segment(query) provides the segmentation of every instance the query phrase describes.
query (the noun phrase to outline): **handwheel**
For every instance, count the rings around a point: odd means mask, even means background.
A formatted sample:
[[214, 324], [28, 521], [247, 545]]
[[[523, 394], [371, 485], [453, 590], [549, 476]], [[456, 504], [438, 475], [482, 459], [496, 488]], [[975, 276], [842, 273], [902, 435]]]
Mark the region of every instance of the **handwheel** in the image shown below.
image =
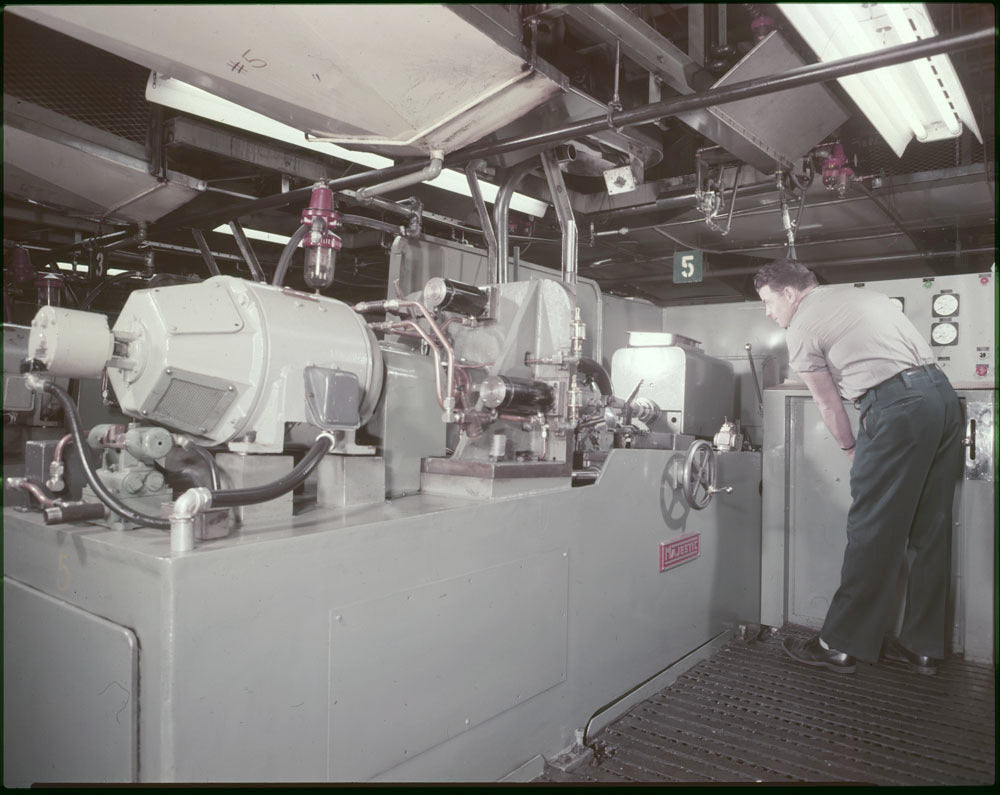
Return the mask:
[[709, 504], [714, 494], [718, 492], [732, 493], [732, 487], [716, 488], [716, 459], [715, 452], [709, 442], [704, 440], [697, 440], [689, 447], [684, 463], [681, 484], [683, 494], [690, 507], [696, 510], [702, 510]]

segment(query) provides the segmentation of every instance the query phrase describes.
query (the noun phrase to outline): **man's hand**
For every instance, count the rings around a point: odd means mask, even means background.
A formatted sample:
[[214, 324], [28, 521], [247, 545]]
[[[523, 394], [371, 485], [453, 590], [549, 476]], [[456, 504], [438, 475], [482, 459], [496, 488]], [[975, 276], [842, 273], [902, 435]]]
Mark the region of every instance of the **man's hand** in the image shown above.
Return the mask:
[[798, 373], [808, 388], [815, 401], [826, 426], [835, 440], [848, 454], [849, 458], [853, 461], [856, 441], [840, 395], [832, 376], [827, 369]]

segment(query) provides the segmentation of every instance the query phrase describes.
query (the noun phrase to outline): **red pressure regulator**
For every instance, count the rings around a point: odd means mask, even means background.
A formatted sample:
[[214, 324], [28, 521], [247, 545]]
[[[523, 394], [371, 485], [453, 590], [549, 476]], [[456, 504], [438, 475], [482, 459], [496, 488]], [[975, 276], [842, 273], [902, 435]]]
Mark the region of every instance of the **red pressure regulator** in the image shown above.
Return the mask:
[[305, 251], [305, 281], [308, 286], [317, 290], [330, 286], [333, 281], [336, 253], [342, 246], [341, 238], [331, 231], [340, 227], [340, 214], [334, 210], [332, 190], [320, 182], [313, 187], [309, 206], [302, 211], [302, 224], [310, 228], [302, 244]]

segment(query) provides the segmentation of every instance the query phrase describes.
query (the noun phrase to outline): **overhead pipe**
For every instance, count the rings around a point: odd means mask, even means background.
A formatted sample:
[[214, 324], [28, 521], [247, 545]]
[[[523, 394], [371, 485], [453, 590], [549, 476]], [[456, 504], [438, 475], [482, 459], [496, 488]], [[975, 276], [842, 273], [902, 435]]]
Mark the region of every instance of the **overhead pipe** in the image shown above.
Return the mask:
[[525, 176], [537, 166], [535, 158], [531, 157], [515, 166], [499, 189], [494, 204], [494, 223], [496, 231], [498, 256], [497, 283], [501, 284], [516, 280], [517, 274], [513, 273], [508, 260], [509, 232], [508, 222], [510, 201], [517, 187]]
[[[481, 190], [477, 173], [477, 167], [483, 164], [483, 161], [471, 161], [464, 167], [468, 183], [477, 212], [486, 242], [488, 251], [487, 264], [488, 272], [492, 277], [497, 275], [498, 265], [498, 252], [497, 239]], [[498, 283], [500, 279], [496, 279], [493, 283]]]
[[246, 264], [251, 272], [254, 281], [266, 283], [267, 280], [262, 268], [250, 242], [245, 233], [238, 219], [234, 217], [229, 220], [229, 226], [234, 238]]
[[[632, 110], [592, 117], [555, 130], [472, 146], [455, 152], [445, 158], [443, 167], [462, 166], [471, 160], [482, 159], [531, 147], [545, 147], [559, 144], [609, 129], [654, 121], [682, 113], [827, 81], [947, 52], [955, 52], [989, 44], [996, 39], [996, 29], [992, 27], [972, 32], [939, 36], [832, 61], [806, 65], [775, 75], [767, 76], [643, 106]], [[213, 212], [183, 215], [170, 223], [169, 228], [199, 226], [217, 223], [228, 218], [299, 203], [310, 198], [312, 187], [307, 187], [239, 204]], [[403, 164], [327, 181], [327, 186], [336, 191], [374, 185], [382, 181], [413, 174], [425, 167], [420, 162]]]
[[358, 191], [358, 197], [362, 201], [370, 197], [408, 187], [437, 177], [441, 172], [444, 161], [444, 153], [440, 150], [433, 150], [431, 153], [430, 162], [419, 171], [413, 174], [405, 175], [377, 184], [364, 187]]
[[89, 248], [98, 247], [127, 238], [133, 233], [126, 229], [85, 239], [81, 241], [51, 249], [46, 253], [46, 257], [55, 258], [77, 251], [82, 248]]
[[78, 243], [49, 250], [45, 254], [46, 262], [53, 262], [64, 255], [69, 254], [82, 248], [95, 249], [106, 252], [110, 252], [123, 247], [146, 242], [147, 236], [145, 223], [140, 223], [134, 233], [124, 230], [82, 240]]
[[[948, 258], [958, 255], [996, 254], [996, 247], [964, 248], [959, 251], [916, 252], [851, 258], [810, 261], [801, 260], [801, 264], [811, 269], [832, 269], [859, 265]], [[634, 284], [673, 281], [672, 273], [666, 273], [625, 278], [603, 279], [593, 276], [600, 284]], [[721, 269], [705, 268], [704, 278], [716, 278], [755, 274], [763, 265]]]
[[203, 259], [211, 275], [216, 276], [221, 275], [221, 272], [211, 250], [208, 245], [203, 232], [199, 229], [192, 229], [191, 232], [200, 251]]
[[[191, 227], [213, 227], [219, 223], [233, 217], [239, 217], [267, 210], [308, 203], [312, 195], [313, 184], [305, 187], [257, 199], [250, 200], [209, 212], [187, 213], [163, 225], [164, 229]], [[402, 176], [413, 174], [424, 167], [422, 161], [368, 171], [332, 180], [324, 181], [328, 188], [336, 192], [372, 185]], [[356, 193], [355, 198], [361, 201]]]
[[412, 208], [399, 203], [377, 197], [368, 197], [363, 199], [359, 197], [357, 192], [349, 189], [338, 191], [339, 195], [355, 203], [373, 207], [386, 211], [403, 215], [408, 219], [418, 216], [419, 212]]
[[553, 151], [541, 152], [541, 157], [551, 198], [562, 233], [561, 257], [562, 265], [562, 277], [575, 293], [578, 273], [578, 229], [559, 165]]
[[455, 152], [445, 165], [466, 162], [470, 159], [503, 154], [530, 147], [550, 146], [609, 129], [649, 122], [690, 111], [778, 92], [914, 60], [946, 52], [963, 50], [993, 42], [996, 37], [996, 28], [989, 28], [973, 32], [942, 36], [894, 46], [881, 51], [798, 67], [776, 75], [771, 75], [662, 101], [627, 111], [588, 118], [567, 126], [546, 132], [516, 137], [488, 144], [475, 145]]
[[[619, 209], [591, 213], [588, 217], [595, 223], [612, 223], [625, 219], [660, 211], [675, 209], [690, 209], [697, 198], [695, 192], [680, 194], [675, 194], [662, 197], [650, 202]], [[771, 180], [739, 186], [739, 194], [745, 197], [774, 192], [774, 184]], [[724, 197], [726, 193], [732, 193], [732, 189], [722, 191]]]

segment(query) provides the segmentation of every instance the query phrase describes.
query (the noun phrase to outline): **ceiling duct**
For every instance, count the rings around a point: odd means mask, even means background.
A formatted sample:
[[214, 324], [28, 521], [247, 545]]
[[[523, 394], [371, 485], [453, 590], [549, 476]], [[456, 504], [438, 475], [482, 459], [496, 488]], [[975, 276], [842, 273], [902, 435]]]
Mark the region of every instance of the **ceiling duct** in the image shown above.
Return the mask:
[[[848, 119], [848, 114], [822, 83], [677, 115], [679, 119], [744, 162], [765, 173], [794, 166], [796, 161]], [[691, 78], [702, 70], [701, 66], [623, 5], [583, 4], [570, 7], [572, 18], [612, 48], [620, 41], [623, 54], [682, 95], [696, 93], [690, 84]], [[761, 41], [725, 75], [714, 84], [713, 88], [785, 72], [805, 64], [776, 30]]]
[[144, 146], [17, 98], [5, 95], [3, 135], [4, 196], [29, 199], [107, 219], [126, 222], [152, 222], [192, 200], [206, 189], [204, 182], [171, 170], [161, 175], [150, 175]]
[[445, 5], [319, 5], [171, 6], [140, 5], [102, 6], [72, 5], [20, 6], [12, 9], [22, 16], [299, 129], [336, 142], [404, 155], [438, 150], [449, 152], [478, 140], [548, 100], [562, 89], [541, 69], [525, 69], [528, 54], [502, 44]]

